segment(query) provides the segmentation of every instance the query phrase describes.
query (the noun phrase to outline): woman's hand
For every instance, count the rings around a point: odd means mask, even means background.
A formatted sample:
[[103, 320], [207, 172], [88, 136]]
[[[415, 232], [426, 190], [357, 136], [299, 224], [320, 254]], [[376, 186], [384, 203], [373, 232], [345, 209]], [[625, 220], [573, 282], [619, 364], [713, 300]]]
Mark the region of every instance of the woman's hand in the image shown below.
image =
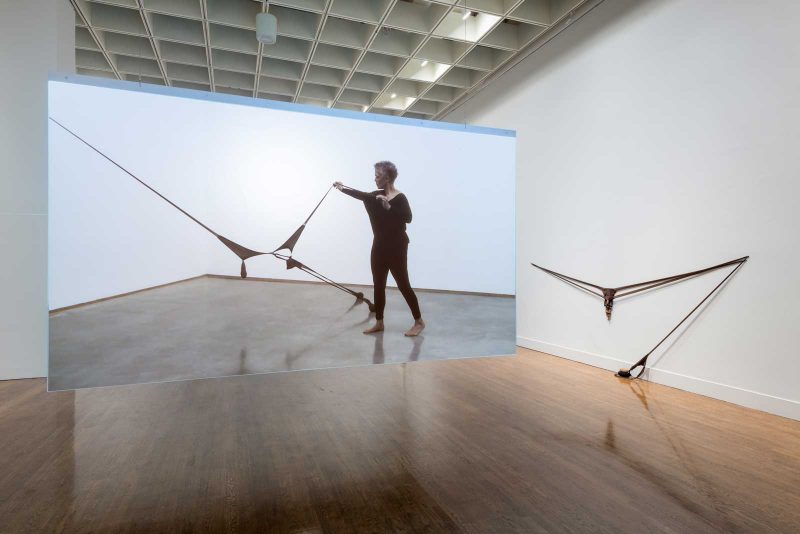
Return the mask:
[[333, 187], [340, 191], [341, 191], [344, 186], [342, 182], [338, 181], [337, 181], [333, 183]]
[[385, 210], [387, 210], [391, 209], [391, 206], [388, 199], [385, 195], [376, 195], [376, 199], [380, 202]]

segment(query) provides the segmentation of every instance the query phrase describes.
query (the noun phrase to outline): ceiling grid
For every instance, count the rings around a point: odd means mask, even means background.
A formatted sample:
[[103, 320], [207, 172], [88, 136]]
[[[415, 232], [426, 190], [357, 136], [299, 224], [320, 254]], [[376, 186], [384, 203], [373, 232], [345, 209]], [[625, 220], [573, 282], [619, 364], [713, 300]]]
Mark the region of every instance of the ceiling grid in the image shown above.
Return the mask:
[[[121, 79], [121, 76], [114, 63], [109, 56], [97, 31], [92, 27], [86, 14], [84, 11], [85, 3], [78, 0], [69, 0], [75, 12], [76, 24], [76, 66], [81, 64], [81, 60], [88, 62], [92, 61], [92, 57], [81, 57], [81, 50], [95, 52], [99, 52], [103, 57], [107, 66], [113, 77]], [[88, 39], [78, 31], [81, 24], [84, 26], [88, 35]], [[82, 44], [83, 48], [78, 47]]]
[[[363, 111], [369, 112], [383, 111], [384, 107], [379, 104], [385, 104], [389, 106], [393, 100], [398, 100], [398, 94], [395, 90], [396, 82], [400, 73], [403, 73], [409, 63], [422, 48], [431, 38], [434, 31], [445, 18], [452, 13], [453, 6], [449, 6], [439, 13], [439, 17], [434, 24], [429, 25], [429, 30], [425, 36], [421, 39], [409, 56], [406, 57], [380, 93], [375, 98], [372, 104]], [[405, 113], [409, 107], [407, 99], [415, 97], [409, 96], [399, 95], [400, 100], [398, 104], [401, 108], [401, 112]], [[413, 82], [405, 87], [411, 87], [410, 92], [414, 92], [414, 88], [418, 86]], [[386, 27], [390, 32], [394, 29]], [[385, 98], [388, 90], [389, 98]], [[426, 67], [420, 67], [421, 72]], [[380, 106], [376, 108], [376, 103]]]
[[[311, 46], [309, 57], [313, 57], [315, 54], [319, 43], [319, 39], [328, 17], [331, 4], [333, 0], [326, 0], [324, 10], [321, 16], [321, 18], [316, 28], [314, 39]], [[304, 66], [298, 82], [294, 98], [296, 103], [300, 97], [308, 72], [310, 65], [307, 61]]]
[[204, 38], [204, 45], [207, 63], [207, 67], [209, 82], [209, 88], [212, 93], [216, 89], [214, 81], [213, 59], [211, 47], [210, 28], [209, 28], [207, 0], [200, 0], [201, 13]]
[[[436, 119], [529, 48], [563, 26], [563, 21], [589, 0], [269, 0], [70, 0], [76, 12], [76, 61], [77, 73], [283, 101], [425, 119]], [[278, 39], [274, 45], [261, 45], [255, 36], [255, 16], [267, 10], [278, 19]]]
[[355, 61], [353, 67], [348, 73], [339, 87], [333, 100], [333, 107], [348, 109], [355, 111], [366, 111], [370, 106], [366, 105], [339, 103], [339, 100], [351, 81], [356, 72], [359, 65], [381, 30], [386, 19], [389, 15], [398, 0], [392, 0], [387, 3], [385, 8], [376, 25], [372, 28], [367, 27], [370, 35], [363, 47], [359, 52], [358, 56]]
[[[458, 65], [462, 65], [468, 56], [478, 45], [479, 40], [475, 40], [464, 48], [454, 62], [441, 74], [440, 79], [446, 80], [449, 73]], [[436, 108], [436, 115], [440, 114], [444, 106], [442, 101], [434, 107], [425, 106], [425, 102], [432, 102], [425, 99], [428, 92], [435, 84], [429, 84], [420, 94], [415, 105], [412, 105], [412, 110], [417, 111], [424, 109], [430, 111]], [[459, 97], [470, 88], [476, 85], [493, 71], [476, 71], [477, 74], [470, 75], [468, 70], [463, 72], [469, 82], [469, 87], [454, 87]], [[472, 17], [462, 18], [464, 25], [464, 34], [463, 39], [465, 43], [469, 43], [470, 31], [469, 22]], [[471, 6], [468, 0], [456, 0], [455, 4], [461, 8], [463, 17], [465, 12], [471, 12]], [[509, 19], [498, 17], [487, 29], [484, 35], [490, 35], [495, 28]], [[515, 0], [502, 15], [507, 16], [526, 0]], [[457, 34], [462, 29], [454, 25], [451, 34]], [[513, 54], [508, 54], [506, 59], [510, 59]], [[537, 26], [534, 35], [540, 31]]]
[[[259, 42], [258, 47], [257, 54], [255, 60], [256, 68], [253, 95], [254, 99], [258, 97], [259, 85], [261, 73], [262, 65], [260, 59], [263, 54], [264, 43]], [[262, 1], [261, 13], [268, 13], [268, 4], [265, 0], [263, 3]]]
[[[166, 73], [164, 65], [159, 52], [158, 46], [155, 41], [149, 21], [145, 13], [144, 8], [143, 0], [137, 0], [142, 21], [144, 25], [147, 36], [161, 74], [162, 79], [165, 81], [166, 85], [171, 85], [171, 82]], [[141, 69], [140, 74], [141, 76]]]

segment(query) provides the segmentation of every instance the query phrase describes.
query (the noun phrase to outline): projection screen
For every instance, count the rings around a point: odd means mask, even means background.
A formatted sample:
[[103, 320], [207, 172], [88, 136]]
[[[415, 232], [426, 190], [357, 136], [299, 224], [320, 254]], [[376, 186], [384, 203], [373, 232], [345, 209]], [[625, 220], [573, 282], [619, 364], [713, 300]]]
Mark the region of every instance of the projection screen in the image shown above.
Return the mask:
[[[416, 350], [415, 359], [511, 354], [514, 350], [513, 297], [515, 290], [514, 242], [515, 136], [513, 132], [76, 76], [51, 78], [49, 89], [49, 303], [51, 311], [50, 388], [55, 389], [403, 361]], [[250, 249], [270, 252], [294, 233], [327, 192], [289, 254], [304, 265], [373, 301], [372, 228], [362, 202], [330, 187], [335, 181], [368, 193], [376, 190], [374, 163], [391, 160], [398, 172], [394, 185], [407, 198], [413, 217], [407, 225], [407, 270], [427, 325], [422, 342], [395, 339], [413, 319], [392, 275], [388, 280], [386, 329], [380, 346], [360, 331], [376, 319], [350, 295], [268, 254], [247, 259], [245, 281], [240, 276], [241, 259], [210, 232], [215, 232]], [[481, 308], [505, 326], [480, 324]], [[504, 303], [502, 314], [493, 308], [495, 300]], [[287, 354], [303, 353], [287, 365]], [[337, 359], [344, 352], [364, 355]]]

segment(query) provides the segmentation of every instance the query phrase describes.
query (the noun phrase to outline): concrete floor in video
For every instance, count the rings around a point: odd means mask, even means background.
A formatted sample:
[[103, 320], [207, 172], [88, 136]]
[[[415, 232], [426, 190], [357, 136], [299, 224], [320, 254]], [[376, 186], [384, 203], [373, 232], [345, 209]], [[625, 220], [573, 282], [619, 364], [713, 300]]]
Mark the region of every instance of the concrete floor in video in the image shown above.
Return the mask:
[[[324, 284], [276, 282], [203, 277], [54, 313], [50, 318], [49, 390], [54, 390], [289, 371], [440, 359], [508, 355], [515, 353], [515, 302], [514, 297], [416, 291], [427, 327], [419, 337], [411, 338], [403, 335], [414, 321], [399, 290], [388, 288], [384, 334], [361, 334], [375, 319], [364, 303], [356, 304], [349, 295]], [[354, 288], [372, 299], [372, 288]]]

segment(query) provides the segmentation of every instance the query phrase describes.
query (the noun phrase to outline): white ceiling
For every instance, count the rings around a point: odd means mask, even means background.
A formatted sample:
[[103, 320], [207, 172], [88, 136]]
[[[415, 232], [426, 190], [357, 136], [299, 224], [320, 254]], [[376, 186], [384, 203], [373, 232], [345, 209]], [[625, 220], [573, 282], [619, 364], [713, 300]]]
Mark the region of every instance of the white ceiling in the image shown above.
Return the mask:
[[[469, 93], [485, 78], [511, 61], [520, 51], [547, 37], [551, 28], [588, 0], [274, 0], [267, 3], [251, 0], [70, 0], [76, 12], [76, 61], [77, 73], [336, 108], [426, 119], [440, 119], [453, 102]], [[264, 10], [278, 17], [278, 39], [275, 45], [262, 46], [255, 37], [255, 16]]]

